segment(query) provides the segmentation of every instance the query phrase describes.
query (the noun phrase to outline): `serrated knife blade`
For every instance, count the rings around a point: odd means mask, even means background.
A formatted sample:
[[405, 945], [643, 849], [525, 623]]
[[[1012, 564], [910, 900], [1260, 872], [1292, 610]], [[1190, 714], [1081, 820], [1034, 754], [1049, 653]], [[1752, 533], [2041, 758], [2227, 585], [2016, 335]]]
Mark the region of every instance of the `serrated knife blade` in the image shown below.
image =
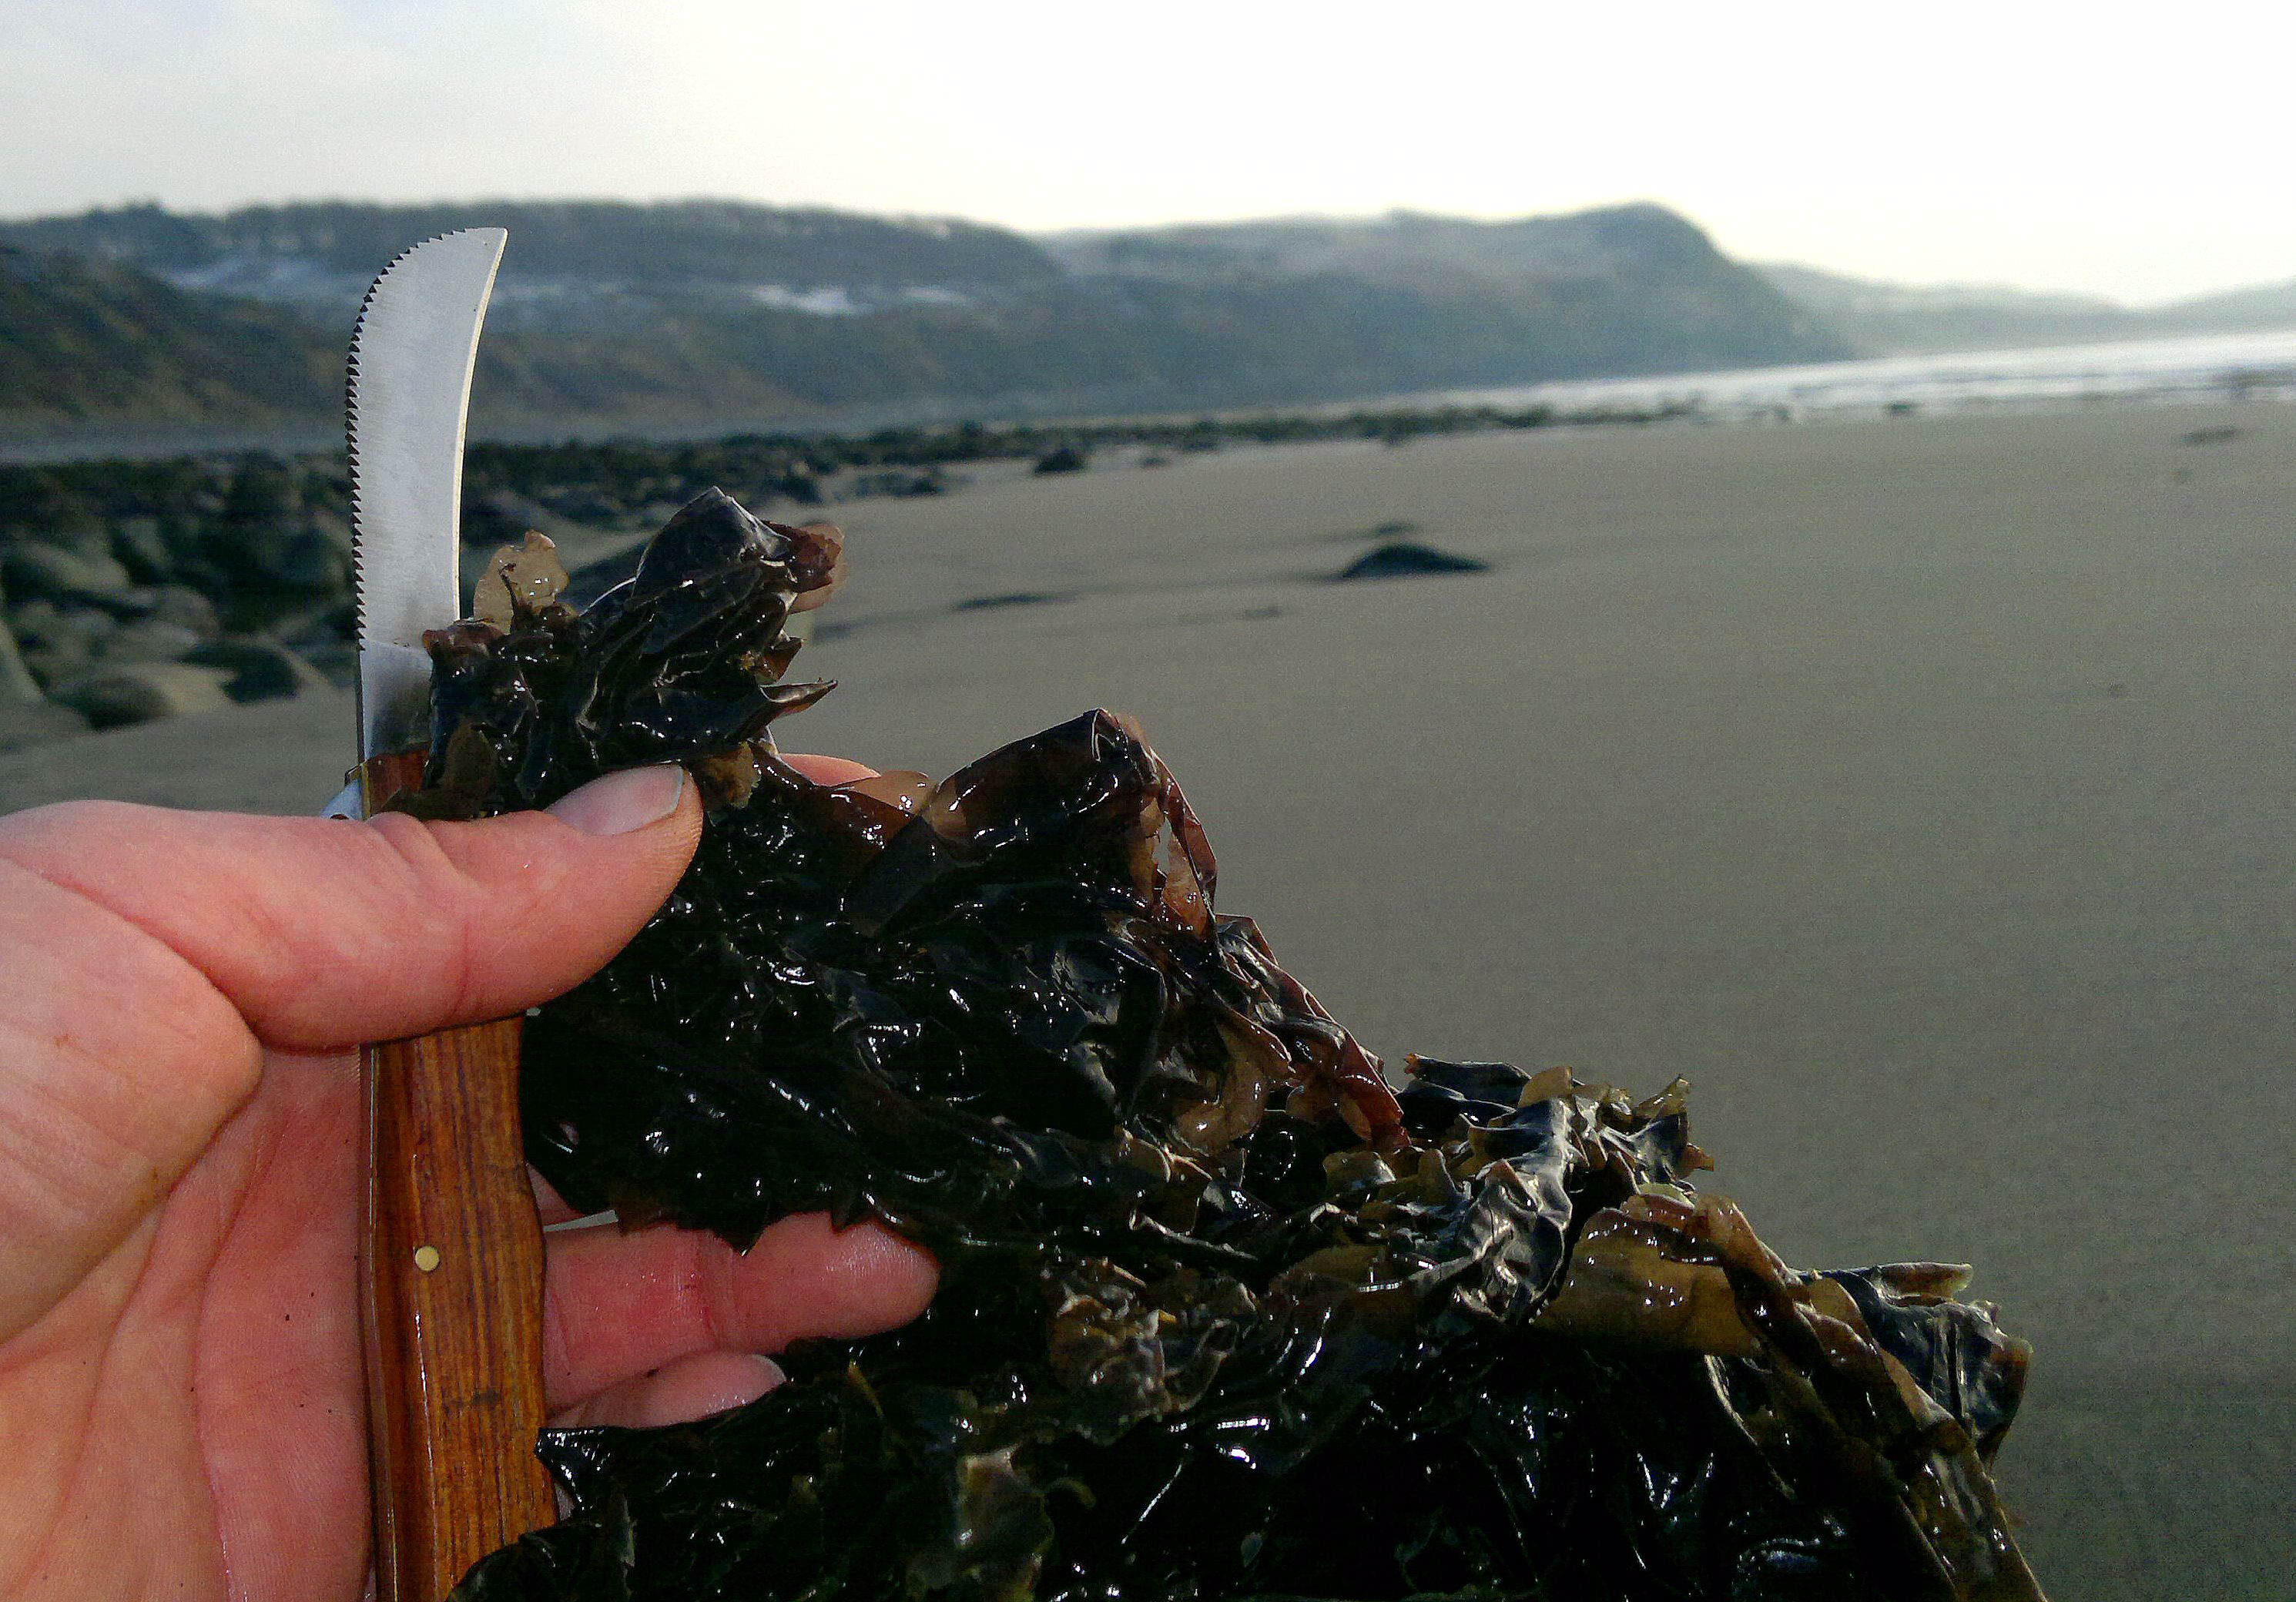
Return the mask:
[[461, 494], [467, 407], [480, 334], [507, 235], [500, 227], [465, 229], [427, 240], [398, 256], [373, 281], [353, 333], [346, 384], [357, 622], [357, 694], [361, 760], [417, 745], [428, 737], [430, 662], [422, 646], [422, 633], [462, 616], [458, 568]]

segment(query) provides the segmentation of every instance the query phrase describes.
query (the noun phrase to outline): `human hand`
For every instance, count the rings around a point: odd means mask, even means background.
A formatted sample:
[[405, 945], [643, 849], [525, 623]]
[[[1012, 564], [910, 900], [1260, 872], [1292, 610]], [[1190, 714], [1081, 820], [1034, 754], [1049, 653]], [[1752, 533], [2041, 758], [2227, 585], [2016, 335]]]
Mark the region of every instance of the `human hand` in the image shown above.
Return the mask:
[[[77, 802], [0, 817], [0, 1598], [200, 1598], [246, 1602], [356, 1602], [371, 1567], [365, 1409], [356, 1287], [357, 1203], [365, 1171], [356, 1044], [507, 1015], [565, 990], [601, 966], [659, 907], [692, 856], [701, 823], [693, 787], [676, 768], [615, 775], [541, 812], [466, 824], [275, 819]], [[710, 1236], [668, 1228], [557, 1230], [547, 1236], [545, 1382], [560, 1422], [664, 1423], [750, 1401], [776, 1377], [765, 1355], [802, 1336], [857, 1335], [894, 1327], [921, 1311], [935, 1281], [929, 1256], [872, 1226], [835, 1232], [818, 1213], [775, 1224], [744, 1258]], [[790, 758], [812, 776], [833, 784], [870, 771], [833, 759]], [[545, 1222], [568, 1211], [545, 1194]]]

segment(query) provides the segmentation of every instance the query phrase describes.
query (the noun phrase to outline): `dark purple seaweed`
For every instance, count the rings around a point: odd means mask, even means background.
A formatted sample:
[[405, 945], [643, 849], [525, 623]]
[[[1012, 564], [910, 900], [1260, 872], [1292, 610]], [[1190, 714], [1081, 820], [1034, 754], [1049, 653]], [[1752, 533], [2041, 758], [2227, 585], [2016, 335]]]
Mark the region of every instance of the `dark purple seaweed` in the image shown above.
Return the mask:
[[943, 1268], [932, 1307], [906, 1329], [790, 1351], [787, 1383], [751, 1405], [688, 1426], [550, 1432], [540, 1450], [574, 1503], [570, 1517], [481, 1562], [455, 1594], [464, 1602], [945, 1598], [964, 1602], [1174, 1602], [1199, 1598], [1995, 1598], [2038, 1597], [1986, 1473], [2021, 1393], [2026, 1352], [1936, 1264], [1804, 1276], [1777, 1262], [1729, 1204], [1698, 1192], [1681, 1082], [1643, 1102], [1562, 1072], [1412, 1058], [1400, 1086], [1278, 965], [1250, 920], [1215, 914], [1213, 855], [1171, 774], [1128, 720], [1097, 711], [989, 754], [942, 783], [813, 784], [775, 755], [767, 726], [827, 686], [783, 686], [789, 609], [824, 594], [838, 565], [833, 534], [763, 523], [713, 491], [664, 529], [633, 579], [576, 615], [543, 582], [504, 585], [507, 613], [436, 635], [436, 753], [416, 809], [453, 817], [545, 804], [602, 771], [647, 760], [688, 763], [711, 804], [698, 858], [669, 903], [606, 970], [529, 1022], [522, 1088], [529, 1154], [570, 1203], [750, 1242], [772, 1220], [803, 1209], [880, 1221], [930, 1248]]

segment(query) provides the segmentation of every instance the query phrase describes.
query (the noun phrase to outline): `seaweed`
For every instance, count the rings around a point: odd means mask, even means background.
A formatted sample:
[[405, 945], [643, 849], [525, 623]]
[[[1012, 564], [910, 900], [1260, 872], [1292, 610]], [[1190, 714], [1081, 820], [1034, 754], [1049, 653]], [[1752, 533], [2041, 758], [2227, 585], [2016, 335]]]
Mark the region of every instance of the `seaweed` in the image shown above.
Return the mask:
[[1201, 1598], [2038, 1598], [1988, 1474], [2021, 1395], [2028, 1350], [1959, 1292], [1967, 1270], [1922, 1263], [1807, 1275], [1780, 1263], [1729, 1203], [1701, 1191], [1681, 1080], [1643, 1100], [1558, 1070], [1410, 1057], [1395, 1079], [1276, 962], [1251, 921], [1216, 912], [1213, 852], [1171, 773], [1129, 720], [1098, 710], [993, 752], [938, 784], [907, 773], [825, 786], [781, 760], [769, 727], [829, 687], [786, 684], [789, 611], [826, 598], [840, 565], [834, 531], [765, 523], [712, 490], [660, 532], [632, 580], [577, 613], [536, 549], [506, 555], [481, 618], [435, 634], [434, 755], [414, 810], [459, 817], [545, 804], [603, 771], [642, 761], [687, 763], [709, 804], [699, 854], [662, 911], [603, 972], [529, 1021], [521, 1094], [529, 1154], [570, 1204], [750, 1243], [771, 1220], [802, 1209], [879, 1221], [932, 1251], [943, 1271], [931, 1307], [905, 1329], [786, 1353], [787, 1382], [743, 1409], [673, 1428], [554, 1430], [538, 1445], [572, 1506], [565, 1520], [481, 1561], [455, 1593], [461, 1602], [735, 1598], [1168, 1602]]

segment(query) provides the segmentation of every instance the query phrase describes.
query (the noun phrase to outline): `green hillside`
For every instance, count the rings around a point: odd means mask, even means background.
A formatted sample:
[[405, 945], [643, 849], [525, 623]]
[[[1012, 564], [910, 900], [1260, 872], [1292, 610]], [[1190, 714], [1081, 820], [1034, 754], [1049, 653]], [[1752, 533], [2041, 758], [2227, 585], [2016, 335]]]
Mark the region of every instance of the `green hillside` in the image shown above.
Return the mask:
[[[1725, 257], [1696, 226], [1658, 205], [1635, 204], [1555, 217], [1489, 222], [1399, 212], [1377, 219], [1291, 219], [1054, 235], [1045, 242], [1075, 273], [1105, 283], [1163, 283], [1202, 294], [1354, 284], [1397, 297], [1438, 325], [1480, 324], [1489, 346], [1480, 363], [1455, 346], [1435, 362], [1480, 368], [1475, 376], [1445, 376], [1431, 382], [1511, 382], [1530, 378], [1628, 374], [1838, 357], [1849, 352], [1833, 330], [1751, 271]], [[1413, 316], [1393, 306], [1402, 331]], [[1437, 330], [1400, 332], [1406, 341]]]
[[2144, 307], [2130, 307], [2100, 296], [2034, 292], [1987, 284], [1910, 285], [1853, 276], [1790, 264], [1759, 264], [1755, 269], [1784, 296], [1840, 334], [1862, 355], [1877, 356], [2052, 345], [2296, 327], [2296, 282], [2228, 292]]
[[0, 247], [0, 426], [25, 427], [97, 422], [257, 423], [314, 416], [340, 405], [340, 350], [301, 318], [257, 303], [178, 290], [131, 267]]
[[0, 225], [0, 237], [24, 247], [135, 263], [150, 271], [247, 294], [319, 303], [348, 295], [350, 305], [382, 263], [420, 239], [471, 226], [498, 226], [511, 230], [517, 250], [504, 274], [513, 300], [521, 283], [614, 286], [640, 295], [681, 288], [762, 284], [1013, 289], [1053, 280], [1060, 270], [1037, 245], [1011, 231], [950, 219], [884, 218], [818, 209], [779, 209], [731, 202], [477, 201], [421, 206], [330, 201], [249, 207], [221, 215], [178, 214], [148, 204]]
[[2251, 287], [2194, 298], [2176, 303], [2172, 310], [2198, 326], [2226, 328], [2296, 327], [2296, 279], [2283, 283]]
[[1824, 358], [1849, 353], [1831, 331], [1678, 217], [1650, 205], [1497, 224], [1403, 215], [1358, 223], [1276, 222], [1037, 239], [980, 225], [733, 204], [494, 203], [397, 207], [328, 202], [193, 217], [147, 205], [0, 225], [0, 245], [12, 245], [10, 298], [0, 308], [0, 429], [38, 423], [324, 420], [336, 408], [333, 373], [367, 277], [406, 244], [457, 226], [499, 222], [512, 234], [474, 389], [473, 425], [481, 434], [750, 427], [859, 409], [879, 415], [1044, 415], [1296, 403], [1409, 390]]

